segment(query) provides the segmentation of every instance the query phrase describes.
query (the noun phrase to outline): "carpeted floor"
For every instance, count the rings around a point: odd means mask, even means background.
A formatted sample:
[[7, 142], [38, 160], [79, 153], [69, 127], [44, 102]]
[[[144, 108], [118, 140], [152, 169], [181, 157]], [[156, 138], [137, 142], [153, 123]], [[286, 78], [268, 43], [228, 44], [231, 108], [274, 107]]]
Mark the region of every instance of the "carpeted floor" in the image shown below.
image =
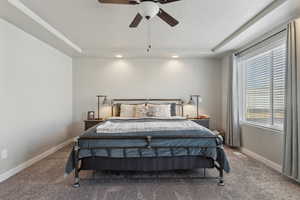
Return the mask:
[[[230, 149], [226, 150], [230, 160], [232, 169], [231, 173], [225, 175], [226, 186], [222, 187], [218, 186], [215, 180], [192, 180], [180, 179], [176, 180], [154, 179], [129, 180], [125, 179], [115, 180], [105, 180], [101, 179], [103, 175], [99, 173], [86, 172], [82, 172], [81, 177], [87, 178], [81, 181], [81, 187], [78, 189], [72, 188], [73, 178], [71, 175], [64, 179], [64, 165], [71, 147], [65, 148], [0, 184], [0, 200], [63, 200], [67, 199], [74, 200], [155, 200], [237, 200], [251, 200], [255, 199], [260, 200], [300, 200], [300, 185], [283, 177], [278, 173], [258, 162], [241, 154], [236, 154]], [[207, 175], [215, 175], [214, 170], [207, 170]]]

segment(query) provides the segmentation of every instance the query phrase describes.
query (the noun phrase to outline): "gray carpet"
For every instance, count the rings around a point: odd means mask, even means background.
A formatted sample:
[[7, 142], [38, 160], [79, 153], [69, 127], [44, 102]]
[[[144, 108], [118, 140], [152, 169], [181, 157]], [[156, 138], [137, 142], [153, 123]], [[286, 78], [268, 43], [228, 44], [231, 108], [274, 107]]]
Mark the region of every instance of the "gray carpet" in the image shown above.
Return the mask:
[[[66, 199], [75, 200], [150, 200], [229, 200], [246, 200], [250, 199], [267, 200], [285, 200], [300, 199], [300, 185], [283, 177], [278, 173], [258, 162], [245, 156], [236, 154], [230, 149], [226, 149], [228, 155], [231, 163], [232, 172], [225, 175], [226, 186], [222, 187], [218, 186], [215, 180], [200, 180], [172, 179], [148, 179], [130, 180], [123, 178], [124, 174], [120, 175], [112, 175], [117, 179], [111, 180], [102, 180], [103, 176], [107, 176], [106, 174], [87, 172], [82, 172], [81, 177], [86, 178], [81, 181], [81, 187], [77, 189], [72, 188], [73, 178], [71, 175], [64, 179], [64, 165], [71, 147], [67, 147], [52, 155], [4, 182], [0, 184], [0, 200], [62, 200]], [[208, 170], [207, 175], [216, 175], [214, 170]], [[174, 176], [181, 176], [180, 172]], [[204, 173], [199, 170], [199, 174]], [[164, 177], [164, 174], [159, 175]], [[151, 176], [147, 174], [146, 177]]]

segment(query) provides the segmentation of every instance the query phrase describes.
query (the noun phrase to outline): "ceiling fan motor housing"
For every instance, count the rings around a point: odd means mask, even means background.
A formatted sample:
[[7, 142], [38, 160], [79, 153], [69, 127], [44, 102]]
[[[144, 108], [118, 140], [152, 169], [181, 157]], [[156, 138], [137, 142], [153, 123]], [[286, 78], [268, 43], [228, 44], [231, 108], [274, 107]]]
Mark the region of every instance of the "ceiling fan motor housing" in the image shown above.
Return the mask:
[[141, 14], [147, 19], [149, 20], [159, 13], [159, 7], [155, 2], [151, 1], [144, 1], [139, 4]]

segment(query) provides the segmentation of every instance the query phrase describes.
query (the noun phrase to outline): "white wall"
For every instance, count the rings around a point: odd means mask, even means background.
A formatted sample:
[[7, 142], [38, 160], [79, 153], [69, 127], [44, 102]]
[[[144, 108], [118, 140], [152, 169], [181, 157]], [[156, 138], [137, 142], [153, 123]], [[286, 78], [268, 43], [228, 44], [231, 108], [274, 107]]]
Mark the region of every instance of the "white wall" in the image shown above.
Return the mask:
[[86, 112], [90, 110], [96, 110], [96, 94], [106, 94], [111, 98], [181, 98], [187, 100], [190, 94], [199, 94], [203, 96], [203, 101], [200, 106], [201, 113], [210, 115], [212, 118], [211, 125], [220, 127], [221, 119], [221, 64], [220, 60], [206, 59], [180, 59], [176, 60], [166, 59], [85, 59], [79, 58], [73, 60], [73, 84], [74, 120], [77, 124], [78, 135], [82, 129], [82, 122], [86, 117]]
[[8, 149], [8, 157], [5, 161], [0, 159], [0, 174], [11, 169], [37, 155], [63, 142], [70, 137], [69, 129], [72, 123], [72, 59], [59, 52], [51, 47], [3, 20], [0, 18], [0, 125], [0, 152], [4, 149]]
[[[241, 143], [242, 147], [255, 153], [271, 161], [280, 165], [282, 161], [282, 154], [283, 134], [282, 132], [274, 130], [251, 125], [241, 124]], [[226, 121], [227, 105], [228, 83], [229, 63], [229, 56], [225, 56], [222, 60], [222, 119], [222, 126], [226, 131]]]

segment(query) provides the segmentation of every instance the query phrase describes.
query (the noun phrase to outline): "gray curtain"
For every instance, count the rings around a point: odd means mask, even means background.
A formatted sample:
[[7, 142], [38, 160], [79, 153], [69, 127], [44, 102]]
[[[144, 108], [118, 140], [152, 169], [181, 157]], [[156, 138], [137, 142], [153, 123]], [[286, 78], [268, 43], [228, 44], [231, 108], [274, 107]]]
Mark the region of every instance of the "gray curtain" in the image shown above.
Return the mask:
[[287, 57], [286, 89], [286, 110], [285, 114], [284, 135], [284, 139], [283, 170], [283, 174], [299, 182], [300, 182], [300, 117], [300, 54], [300, 20], [292, 21], [288, 26], [288, 37], [287, 46], [288, 50]]
[[230, 146], [233, 147], [240, 147], [241, 145], [240, 127], [239, 122], [239, 108], [238, 87], [238, 69], [236, 61], [236, 58], [233, 54], [231, 57], [230, 55], [229, 66], [229, 72], [228, 81], [229, 83], [228, 88], [227, 107], [226, 128], [225, 143]]

